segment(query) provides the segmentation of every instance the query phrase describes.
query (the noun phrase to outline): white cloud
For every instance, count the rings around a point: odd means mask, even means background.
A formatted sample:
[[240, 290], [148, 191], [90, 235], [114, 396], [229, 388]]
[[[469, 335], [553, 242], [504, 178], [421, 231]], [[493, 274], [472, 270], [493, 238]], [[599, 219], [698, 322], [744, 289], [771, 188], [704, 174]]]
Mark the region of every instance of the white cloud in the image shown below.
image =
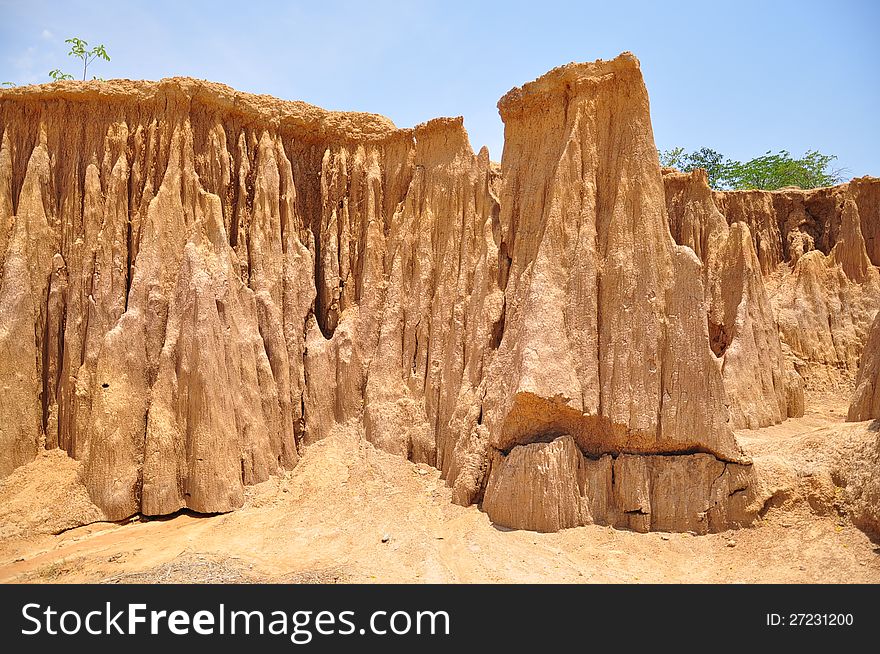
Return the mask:
[[44, 29], [41, 34], [42, 38], [46, 40], [50, 40], [54, 37], [53, 36], [52, 32], [47, 29]]

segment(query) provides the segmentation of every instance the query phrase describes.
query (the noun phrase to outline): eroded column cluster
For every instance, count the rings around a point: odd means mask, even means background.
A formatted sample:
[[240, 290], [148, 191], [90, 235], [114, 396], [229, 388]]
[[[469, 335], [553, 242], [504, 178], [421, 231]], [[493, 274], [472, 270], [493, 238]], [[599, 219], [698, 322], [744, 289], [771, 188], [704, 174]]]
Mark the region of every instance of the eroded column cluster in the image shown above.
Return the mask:
[[817, 191], [714, 193], [701, 175], [660, 171], [651, 129], [647, 95], [636, 58], [627, 53], [612, 61], [567, 65], [507, 94], [498, 104], [506, 129], [501, 166], [471, 148], [460, 117], [399, 130], [381, 116], [331, 112], [195, 81], [65, 83], [0, 91], [0, 381], [0, 476], [31, 460], [41, 448], [61, 448], [77, 461], [92, 500], [109, 519], [177, 511], [222, 512], [242, 506], [245, 487], [296, 465], [305, 446], [326, 436], [340, 423], [355, 422], [374, 446], [439, 468], [460, 504], [479, 503], [497, 524], [546, 531], [595, 522], [637, 529], [712, 531], [750, 522], [755, 513], [750, 463], [738, 447], [733, 430], [774, 424], [804, 412], [804, 390], [858, 386], [852, 419], [877, 417], [876, 338], [867, 333], [880, 301], [880, 182], [868, 178]]

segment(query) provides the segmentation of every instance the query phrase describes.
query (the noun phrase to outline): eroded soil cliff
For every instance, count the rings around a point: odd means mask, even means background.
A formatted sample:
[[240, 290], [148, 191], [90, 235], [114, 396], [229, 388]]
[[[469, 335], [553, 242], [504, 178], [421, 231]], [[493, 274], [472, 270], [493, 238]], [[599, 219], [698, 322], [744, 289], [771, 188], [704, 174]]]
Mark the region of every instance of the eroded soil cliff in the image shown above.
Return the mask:
[[814, 191], [712, 193], [703, 174], [661, 173], [651, 128], [647, 94], [636, 58], [627, 52], [614, 60], [563, 66], [507, 94], [498, 104], [506, 131], [501, 166], [473, 152], [459, 117], [401, 130], [377, 115], [330, 112], [194, 80], [69, 82], [0, 91], [0, 381], [0, 477], [18, 473], [44, 450], [62, 450], [72, 458], [93, 506], [106, 519], [169, 514], [185, 508], [206, 514], [241, 508], [248, 487], [296, 466], [304, 450], [343, 424], [356, 424], [370, 444], [439, 470], [457, 504], [479, 504], [498, 525], [544, 531], [595, 523], [635, 529], [706, 532], [752, 523], [768, 499], [733, 430], [766, 427], [803, 414], [812, 392], [848, 393], [859, 383], [851, 419], [877, 418], [877, 339], [867, 334], [880, 302], [880, 181], [869, 178]]

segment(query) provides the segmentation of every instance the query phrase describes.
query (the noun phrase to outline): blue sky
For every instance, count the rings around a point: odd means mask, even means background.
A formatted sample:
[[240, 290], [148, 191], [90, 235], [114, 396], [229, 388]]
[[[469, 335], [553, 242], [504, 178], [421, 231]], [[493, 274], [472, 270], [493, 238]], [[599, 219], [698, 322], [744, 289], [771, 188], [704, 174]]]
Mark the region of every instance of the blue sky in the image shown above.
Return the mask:
[[640, 59], [651, 98], [655, 137], [659, 148], [710, 146], [733, 158], [746, 159], [769, 150], [787, 149], [797, 156], [810, 147], [835, 155], [851, 175], [880, 174], [880, 2], [874, 0], [822, 2], [649, 2], [645, 1], [559, 2], [457, 2], [450, 0], [427, 2], [240, 2], [165, 2], [0, 0], [0, 80], [22, 84], [46, 80], [50, 68], [77, 72], [63, 41], [71, 35], [106, 45], [113, 61], [95, 63], [93, 71], [97, 76], [156, 79], [180, 74], [223, 82], [239, 89], [306, 101], [331, 109], [371, 111], [389, 116], [398, 126], [411, 126], [439, 115], [463, 115], [475, 150], [486, 143], [493, 159], [500, 159], [504, 132], [495, 105], [503, 93], [564, 62], [609, 58], [631, 49]]

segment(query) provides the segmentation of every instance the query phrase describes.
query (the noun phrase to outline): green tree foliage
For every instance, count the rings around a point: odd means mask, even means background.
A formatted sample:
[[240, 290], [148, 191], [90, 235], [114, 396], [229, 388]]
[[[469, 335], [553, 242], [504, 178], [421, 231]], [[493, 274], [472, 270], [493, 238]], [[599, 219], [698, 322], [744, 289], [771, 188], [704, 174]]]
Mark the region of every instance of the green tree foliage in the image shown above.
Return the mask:
[[712, 149], [704, 147], [690, 153], [680, 146], [672, 149], [659, 152], [660, 162], [662, 166], [675, 168], [683, 172], [690, 172], [700, 167], [707, 171], [709, 185], [713, 188], [721, 188], [724, 184], [727, 168], [730, 163], [723, 155]]
[[704, 147], [686, 156], [686, 170], [693, 170], [697, 168], [704, 168], [707, 172], [709, 185], [714, 188], [718, 187], [723, 183], [729, 163], [724, 156], [716, 151], [709, 148]]
[[697, 168], [706, 169], [710, 186], [715, 189], [726, 190], [754, 189], [771, 190], [789, 186], [806, 189], [834, 185], [842, 181], [845, 170], [831, 168], [832, 162], [836, 160], [836, 156], [823, 154], [815, 150], [808, 150], [801, 159], [794, 158], [788, 151], [783, 150], [777, 153], [769, 151], [744, 163], [728, 159], [716, 151], [704, 147], [689, 154], [681, 147], [659, 152], [661, 165], [674, 167], [687, 173]]
[[661, 166], [675, 168], [681, 171], [685, 171], [687, 153], [683, 147], [678, 147], [668, 150], [658, 151]]
[[825, 155], [812, 149], [799, 159], [793, 158], [788, 151], [783, 150], [777, 153], [768, 152], [745, 163], [730, 162], [726, 175], [726, 181], [731, 189], [776, 189], [789, 186], [807, 189], [833, 185], [842, 181], [842, 169], [830, 169], [831, 163], [837, 158], [833, 155]]
[[83, 64], [83, 73], [82, 80], [86, 79], [88, 66], [94, 61], [99, 58], [109, 62], [110, 58], [103, 44], [97, 45], [89, 50], [87, 41], [74, 37], [64, 41], [72, 46], [68, 55], [73, 56], [81, 60]]
[[69, 74], [65, 73], [59, 69], [54, 69], [49, 72], [50, 78], [54, 81], [72, 80], [73, 76]]
[[[72, 46], [68, 54], [81, 60], [83, 65], [82, 80], [86, 79], [88, 69], [89, 65], [99, 58], [109, 62], [110, 58], [103, 44], [94, 47], [89, 50], [87, 41], [74, 37], [64, 41]], [[50, 78], [54, 81], [69, 80], [73, 80], [73, 75], [65, 73], [60, 69], [55, 69], [49, 72]], [[93, 79], [100, 79], [94, 76]]]

